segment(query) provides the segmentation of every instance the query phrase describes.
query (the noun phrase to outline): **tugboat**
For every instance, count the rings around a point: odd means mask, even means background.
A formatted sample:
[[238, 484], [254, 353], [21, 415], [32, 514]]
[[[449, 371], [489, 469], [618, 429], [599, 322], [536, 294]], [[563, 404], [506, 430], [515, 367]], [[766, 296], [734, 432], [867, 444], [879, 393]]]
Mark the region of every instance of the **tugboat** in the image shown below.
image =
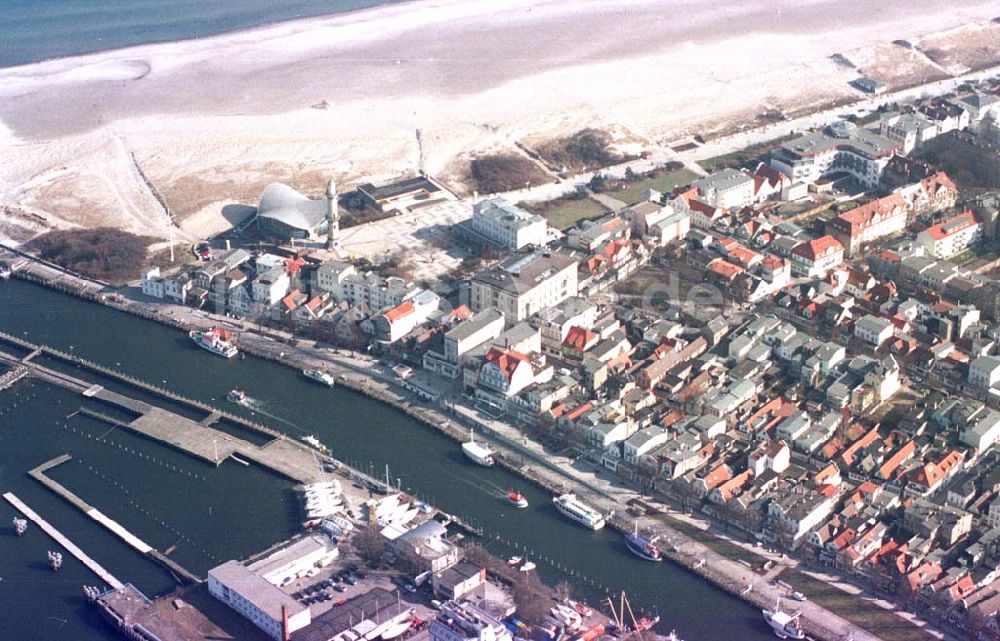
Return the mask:
[[14, 517], [13, 520], [13, 527], [14, 525], [16, 535], [20, 536], [24, 535], [27, 529], [27, 520]]
[[770, 625], [772, 630], [779, 639], [791, 639], [800, 640], [806, 638], [799, 622], [799, 612], [789, 613], [782, 610], [779, 597], [773, 609], [763, 609], [762, 613], [766, 622]]
[[656, 562], [662, 561], [662, 555], [659, 549], [654, 545], [655, 539], [649, 539], [639, 534], [638, 525], [636, 522], [634, 533], [626, 536], [626, 543], [630, 551], [637, 556], [645, 560]]
[[239, 351], [234, 342], [232, 333], [224, 328], [217, 326], [213, 326], [206, 332], [195, 330], [189, 331], [189, 336], [198, 346], [215, 354], [227, 358], [231, 358], [237, 355]]
[[227, 395], [227, 400], [234, 403], [242, 405], [246, 404], [248, 400], [246, 393], [242, 390], [236, 389], [231, 389]]
[[528, 499], [521, 494], [513, 490], [509, 490], [506, 495], [506, 499], [510, 504], [519, 509], [526, 509], [529, 505]]
[[325, 385], [328, 387], [333, 387], [335, 383], [334, 377], [327, 373], [321, 370], [311, 370], [307, 369], [302, 372], [306, 377], [317, 382]]

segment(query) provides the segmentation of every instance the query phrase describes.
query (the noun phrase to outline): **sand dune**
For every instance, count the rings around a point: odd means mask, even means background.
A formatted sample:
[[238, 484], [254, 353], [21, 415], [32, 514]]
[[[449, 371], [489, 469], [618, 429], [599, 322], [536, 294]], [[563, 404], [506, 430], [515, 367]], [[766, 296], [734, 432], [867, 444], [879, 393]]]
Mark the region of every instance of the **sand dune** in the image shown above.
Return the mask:
[[[556, 136], [587, 126], [613, 126], [651, 144], [749, 121], [768, 108], [795, 113], [856, 94], [846, 84], [853, 76], [828, 56], [987, 20], [1000, 13], [1000, 3], [955, 0], [944, 13], [938, 0], [892, 0], [874, 5], [867, 0], [745, 1], [723, 5], [709, 0], [589, 0], [569, 2], [546, 0], [427, 0], [193, 41], [145, 46], [0, 70], [0, 131], [9, 143], [0, 154], [0, 201], [45, 210], [45, 199], [23, 187], [43, 172], [66, 169], [66, 190], [84, 191], [79, 206], [126, 212], [132, 220], [155, 219], [157, 211], [137, 212], [146, 200], [75, 188], [72, 172], [124, 176], [122, 153], [108, 151], [102, 141], [120, 139], [171, 205], [176, 215], [200, 221], [196, 234], [224, 222], [219, 212], [223, 204], [251, 199], [270, 179], [331, 173], [344, 181], [386, 177], [414, 170], [417, 158], [414, 129], [424, 129], [428, 171], [449, 175], [458, 156], [511, 145], [513, 140]], [[310, 108], [324, 100], [328, 109]]]

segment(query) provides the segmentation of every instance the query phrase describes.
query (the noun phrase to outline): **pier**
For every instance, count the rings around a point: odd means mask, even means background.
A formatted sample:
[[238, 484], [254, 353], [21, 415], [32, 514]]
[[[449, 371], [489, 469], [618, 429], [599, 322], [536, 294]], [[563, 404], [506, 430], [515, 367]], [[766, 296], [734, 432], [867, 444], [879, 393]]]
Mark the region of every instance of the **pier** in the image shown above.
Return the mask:
[[2, 496], [6, 500], [27, 518], [36, 524], [41, 529], [106, 583], [114, 589], [120, 589], [125, 585], [90, 557], [71, 541], [14, 495], [13, 493], [7, 492]]
[[67, 501], [82, 511], [89, 517], [113, 533], [142, 555], [152, 558], [164, 566], [179, 579], [191, 583], [201, 583], [201, 578], [165, 556], [130, 532], [120, 524], [105, 515], [96, 508], [91, 506], [78, 496], [60, 483], [46, 476], [47, 471], [72, 459], [71, 455], [65, 454], [48, 461], [27, 472], [30, 476]]

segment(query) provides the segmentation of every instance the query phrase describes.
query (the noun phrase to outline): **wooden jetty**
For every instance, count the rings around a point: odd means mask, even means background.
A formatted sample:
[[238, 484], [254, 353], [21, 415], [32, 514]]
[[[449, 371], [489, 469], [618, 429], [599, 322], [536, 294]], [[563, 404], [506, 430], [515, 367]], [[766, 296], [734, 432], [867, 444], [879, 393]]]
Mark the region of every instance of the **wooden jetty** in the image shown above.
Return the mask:
[[2, 496], [27, 518], [36, 524], [41, 529], [106, 583], [114, 589], [121, 589], [124, 584], [116, 578], [106, 569], [90, 557], [71, 541], [14, 495], [13, 493], [7, 492]]

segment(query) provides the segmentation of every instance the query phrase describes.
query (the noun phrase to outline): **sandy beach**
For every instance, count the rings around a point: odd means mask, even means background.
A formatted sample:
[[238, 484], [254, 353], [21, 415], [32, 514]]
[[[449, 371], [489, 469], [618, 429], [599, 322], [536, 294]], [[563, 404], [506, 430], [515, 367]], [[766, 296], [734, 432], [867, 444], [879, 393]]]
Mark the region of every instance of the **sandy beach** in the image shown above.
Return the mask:
[[724, 5], [704, 0], [617, 0], [566, 2], [547, 0], [422, 0], [322, 18], [303, 20], [199, 40], [143, 46], [0, 70], [0, 203], [7, 213], [0, 222], [0, 236], [21, 241], [49, 227], [108, 224], [163, 237], [167, 230], [165, 213], [142, 178], [144, 173], [181, 225], [181, 237], [202, 236], [226, 225], [225, 204], [254, 204], [265, 184], [277, 179], [316, 194], [329, 174], [345, 184], [414, 172], [417, 164], [416, 128], [424, 130], [427, 171], [453, 183], [471, 154], [512, 147], [514, 141], [553, 138], [590, 125], [615, 131], [624, 140], [655, 146], [696, 132], [707, 134], [748, 122], [767, 109], [794, 114], [860, 95], [846, 84], [860, 73], [829, 59], [836, 52], [856, 61], [861, 70], [893, 82], [893, 39], [928, 40], [930, 58], [918, 50], [902, 65], [907, 82], [975, 66], [1000, 49], [999, 2], [930, 0], [748, 1]]

